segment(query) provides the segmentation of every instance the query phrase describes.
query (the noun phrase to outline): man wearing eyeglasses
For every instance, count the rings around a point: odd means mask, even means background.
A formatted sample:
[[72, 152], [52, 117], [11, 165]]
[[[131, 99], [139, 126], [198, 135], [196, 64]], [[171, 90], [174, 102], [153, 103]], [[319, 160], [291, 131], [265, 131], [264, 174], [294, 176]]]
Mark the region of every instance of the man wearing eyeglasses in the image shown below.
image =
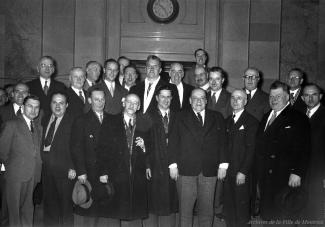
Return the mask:
[[39, 61], [38, 65], [37, 66], [37, 71], [39, 74], [39, 78], [37, 78], [33, 80], [28, 82], [27, 84], [30, 89], [30, 93], [39, 97], [40, 99], [41, 104], [41, 108], [44, 112], [45, 116], [46, 115], [51, 113], [50, 106], [51, 99], [51, 95], [56, 92], [63, 92], [67, 89], [66, 88], [64, 84], [51, 78], [55, 72], [55, 60], [50, 56], [42, 56]]
[[301, 69], [297, 68], [292, 68], [294, 69], [291, 69], [288, 75], [287, 82], [288, 87], [289, 85], [290, 91], [290, 95], [289, 93], [290, 101], [290, 105], [295, 109], [299, 111], [304, 114], [305, 114], [306, 105], [302, 99], [302, 87], [304, 80], [304, 73]]

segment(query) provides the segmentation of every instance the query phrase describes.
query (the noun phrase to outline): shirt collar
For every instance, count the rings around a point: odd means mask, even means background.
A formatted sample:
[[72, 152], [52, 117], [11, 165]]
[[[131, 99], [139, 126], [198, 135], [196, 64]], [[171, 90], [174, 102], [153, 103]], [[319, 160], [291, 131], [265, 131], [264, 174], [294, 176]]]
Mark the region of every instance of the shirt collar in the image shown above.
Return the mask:
[[290, 90], [290, 93], [294, 93], [293, 94], [295, 97], [298, 91], [299, 93], [300, 88], [298, 88], [294, 90]]
[[45, 81], [47, 81], [47, 86], [49, 87], [51, 82], [51, 78], [46, 79], [42, 77], [38, 77], [40, 78], [40, 83], [41, 81], [42, 89], [45, 85]]
[[79, 93], [81, 90], [82, 94], [84, 94], [82, 89], [78, 89], [73, 87], [74, 86], [71, 86], [72, 90], [79, 96]]
[[241, 114], [245, 111], [244, 110], [243, 108], [242, 110], [236, 113], [233, 112], [233, 115], [235, 115], [234, 118], [234, 122], [238, 122], [236, 121], [240, 118]]
[[247, 89], [244, 90], [246, 90], [246, 94], [250, 94], [249, 93], [251, 94], [251, 99], [253, 97], [257, 90], [257, 88], [256, 88], [252, 90], [251, 91]]
[[206, 91], [206, 89], [207, 91], [209, 87], [209, 83], [206, 83], [206, 84], [200, 87], [202, 89]]
[[[17, 103], [13, 103], [14, 113], [16, 114], [20, 107]], [[21, 113], [23, 113], [23, 108], [21, 108]]]
[[162, 116], [165, 116], [166, 112], [168, 117], [170, 116], [170, 109], [166, 110], [166, 111], [159, 108], [158, 108]]
[[310, 111], [309, 117], [310, 115], [310, 117], [317, 111], [320, 106], [320, 103], [311, 109], [309, 109]]

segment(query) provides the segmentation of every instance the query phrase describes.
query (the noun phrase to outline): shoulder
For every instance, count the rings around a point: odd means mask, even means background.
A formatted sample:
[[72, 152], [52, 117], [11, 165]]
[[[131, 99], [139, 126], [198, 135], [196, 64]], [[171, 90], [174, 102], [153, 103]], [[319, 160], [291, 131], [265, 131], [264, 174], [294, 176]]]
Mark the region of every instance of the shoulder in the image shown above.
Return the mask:
[[258, 125], [259, 123], [259, 121], [251, 114], [246, 111], [243, 112], [245, 118], [246, 118], [247, 123], [250, 124]]
[[28, 86], [32, 86], [40, 83], [40, 82], [39, 78], [34, 78], [36, 79], [31, 80], [26, 83]]

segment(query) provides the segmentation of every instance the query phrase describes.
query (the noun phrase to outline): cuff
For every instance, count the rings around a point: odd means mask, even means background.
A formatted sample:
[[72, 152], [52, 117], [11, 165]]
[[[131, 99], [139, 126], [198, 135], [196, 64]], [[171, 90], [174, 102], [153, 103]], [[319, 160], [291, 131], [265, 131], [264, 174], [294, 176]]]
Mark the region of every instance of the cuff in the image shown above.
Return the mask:
[[168, 166], [169, 169], [173, 168], [177, 168], [177, 163], [173, 163]]
[[219, 166], [219, 168], [226, 169], [228, 169], [229, 163], [220, 163]]

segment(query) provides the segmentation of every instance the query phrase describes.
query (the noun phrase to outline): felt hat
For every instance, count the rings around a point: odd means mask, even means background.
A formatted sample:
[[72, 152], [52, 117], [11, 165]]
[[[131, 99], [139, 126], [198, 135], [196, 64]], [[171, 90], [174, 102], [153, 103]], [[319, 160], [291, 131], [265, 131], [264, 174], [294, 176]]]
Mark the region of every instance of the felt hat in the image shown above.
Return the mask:
[[90, 207], [92, 204], [93, 200], [91, 196], [92, 187], [91, 186], [88, 180], [85, 181], [85, 183], [82, 183], [78, 180], [77, 180], [74, 186], [72, 193], [72, 199], [74, 203], [74, 204], [86, 209]]

